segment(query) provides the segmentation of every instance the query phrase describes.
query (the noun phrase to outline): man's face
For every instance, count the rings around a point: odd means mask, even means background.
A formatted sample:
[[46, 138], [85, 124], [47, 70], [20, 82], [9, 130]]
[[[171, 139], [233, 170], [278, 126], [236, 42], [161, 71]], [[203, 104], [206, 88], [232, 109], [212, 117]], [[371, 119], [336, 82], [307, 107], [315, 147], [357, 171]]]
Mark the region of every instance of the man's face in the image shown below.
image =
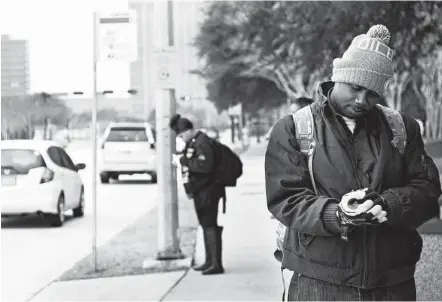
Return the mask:
[[185, 141], [186, 143], [191, 140], [191, 139], [193, 136], [192, 130], [190, 129], [188, 130], [187, 130], [178, 134], [178, 138], [179, 137]]
[[331, 94], [331, 98], [339, 113], [348, 118], [356, 119], [365, 116], [380, 100], [382, 97], [375, 92], [367, 89], [361, 86], [345, 83], [336, 83]]

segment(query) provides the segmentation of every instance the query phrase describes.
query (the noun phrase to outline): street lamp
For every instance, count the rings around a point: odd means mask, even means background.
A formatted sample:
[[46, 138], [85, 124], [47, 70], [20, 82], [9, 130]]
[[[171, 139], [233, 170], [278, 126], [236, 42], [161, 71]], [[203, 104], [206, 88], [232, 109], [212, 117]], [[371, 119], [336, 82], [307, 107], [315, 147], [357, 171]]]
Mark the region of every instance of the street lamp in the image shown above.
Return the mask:
[[194, 101], [197, 100], [207, 100], [207, 97], [192, 97], [188, 95], [180, 97], [180, 99], [181, 101], [188, 102], [192, 100]]
[[135, 89], [130, 89], [126, 91], [128, 92], [126, 93], [132, 94], [130, 95], [134, 95], [138, 94], [138, 91]]
[[186, 96], [182, 96], [180, 99], [181, 101], [188, 102], [191, 100], [191, 97], [187, 95]]

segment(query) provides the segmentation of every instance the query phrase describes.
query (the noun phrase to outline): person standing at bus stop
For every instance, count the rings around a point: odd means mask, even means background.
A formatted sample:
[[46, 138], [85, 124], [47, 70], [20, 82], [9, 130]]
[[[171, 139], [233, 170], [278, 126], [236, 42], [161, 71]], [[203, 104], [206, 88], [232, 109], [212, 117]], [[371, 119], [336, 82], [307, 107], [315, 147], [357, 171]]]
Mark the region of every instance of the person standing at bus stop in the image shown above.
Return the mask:
[[205, 251], [205, 261], [202, 265], [194, 267], [194, 270], [199, 271], [204, 275], [223, 274], [224, 270], [222, 263], [222, 235], [223, 227], [218, 225], [218, 207], [220, 199], [225, 196], [225, 188], [214, 180], [216, 164], [215, 142], [203, 132], [195, 129], [192, 122], [188, 119], [176, 114], [171, 119], [169, 123], [170, 128], [186, 143], [180, 162], [182, 167], [182, 175], [184, 188], [188, 197], [193, 199], [195, 209], [199, 224], [202, 228], [203, 232]]

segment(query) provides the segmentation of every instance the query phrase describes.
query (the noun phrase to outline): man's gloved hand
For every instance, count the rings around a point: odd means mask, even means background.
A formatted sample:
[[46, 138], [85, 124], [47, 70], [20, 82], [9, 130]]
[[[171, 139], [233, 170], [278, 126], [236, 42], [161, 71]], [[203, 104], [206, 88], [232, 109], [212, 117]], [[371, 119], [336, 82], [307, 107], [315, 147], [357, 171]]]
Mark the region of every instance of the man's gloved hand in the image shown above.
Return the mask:
[[379, 224], [387, 221], [388, 206], [383, 197], [374, 191], [368, 188], [347, 193], [343, 196], [338, 206], [337, 216], [344, 230], [342, 236], [343, 240], [347, 240], [347, 233], [350, 226]]
[[347, 193], [343, 196], [338, 206], [338, 216], [343, 219], [344, 223], [356, 225], [361, 224], [368, 224], [381, 223], [387, 221], [386, 214], [387, 216], [388, 207], [386, 202], [381, 195], [370, 189], [367, 188]]

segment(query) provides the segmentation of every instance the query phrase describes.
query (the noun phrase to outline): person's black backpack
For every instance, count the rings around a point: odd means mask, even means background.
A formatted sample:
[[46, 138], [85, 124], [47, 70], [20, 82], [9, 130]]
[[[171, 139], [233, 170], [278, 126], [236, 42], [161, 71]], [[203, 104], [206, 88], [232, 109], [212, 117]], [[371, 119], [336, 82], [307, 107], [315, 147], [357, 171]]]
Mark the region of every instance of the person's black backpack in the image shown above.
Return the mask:
[[243, 166], [242, 162], [237, 154], [236, 154], [227, 146], [218, 141], [214, 140], [216, 148], [216, 161], [217, 159], [215, 174], [215, 181], [220, 184], [226, 187], [236, 187], [237, 179], [243, 174]]

